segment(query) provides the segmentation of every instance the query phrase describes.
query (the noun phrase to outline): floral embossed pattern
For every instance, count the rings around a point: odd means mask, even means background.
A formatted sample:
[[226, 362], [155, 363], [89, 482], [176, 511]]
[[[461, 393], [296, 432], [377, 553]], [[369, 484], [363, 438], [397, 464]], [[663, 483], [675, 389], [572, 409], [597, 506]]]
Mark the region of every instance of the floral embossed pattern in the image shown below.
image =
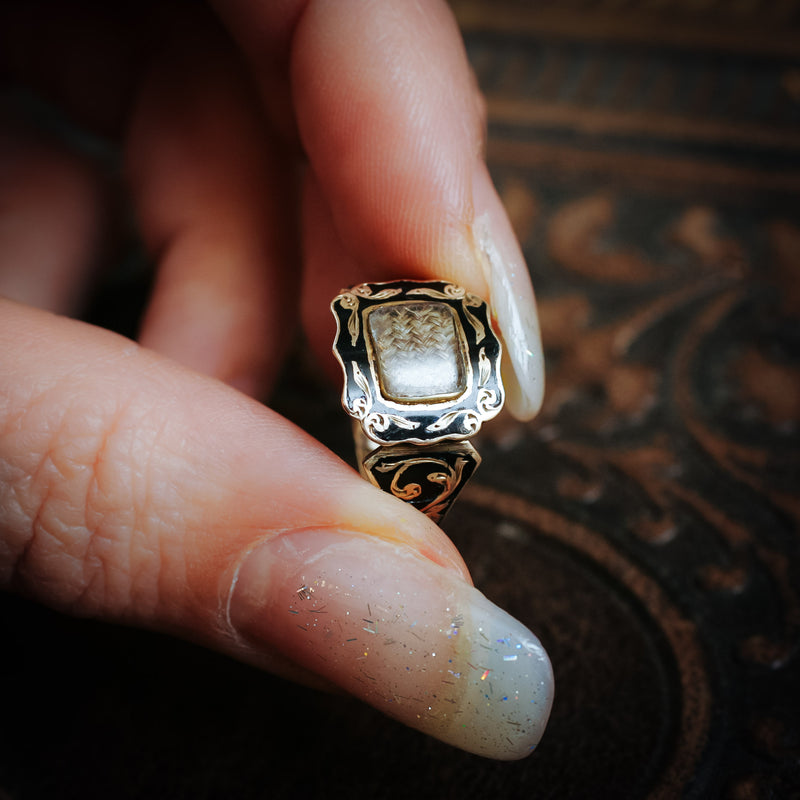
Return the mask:
[[[536, 600], [545, 607], [527, 612], [546, 631], [560, 693], [536, 769], [547, 771], [546, 748], [556, 762], [562, 757], [558, 736], [568, 739], [582, 766], [566, 775], [553, 768], [550, 796], [783, 797], [799, 790], [800, 643], [800, 301], [800, 95], [797, 91], [800, 9], [794, 4], [753, 3], [733, 14], [731, 4], [631, 3], [612, 16], [609, 3], [503, 3], [499, 10], [477, 2], [455, 3], [488, 98], [490, 164], [523, 245], [537, 288], [548, 372], [545, 408], [534, 424], [497, 431], [495, 456], [486, 451], [478, 488], [463, 497], [497, 519], [518, 586], [542, 574], [532, 551], [558, 545], [562, 573], [589, 562], [604, 581], [577, 599], [574, 580]], [[629, 621], [625, 641], [612, 648], [611, 616], [598, 610], [612, 600], [652, 626], [648, 634]], [[636, 669], [632, 648], [650, 639], [653, 656]], [[500, 591], [502, 565], [486, 566], [486, 578]], [[516, 611], [524, 620], [531, 601], [519, 595]], [[590, 707], [615, 720], [613, 730], [595, 718]]]

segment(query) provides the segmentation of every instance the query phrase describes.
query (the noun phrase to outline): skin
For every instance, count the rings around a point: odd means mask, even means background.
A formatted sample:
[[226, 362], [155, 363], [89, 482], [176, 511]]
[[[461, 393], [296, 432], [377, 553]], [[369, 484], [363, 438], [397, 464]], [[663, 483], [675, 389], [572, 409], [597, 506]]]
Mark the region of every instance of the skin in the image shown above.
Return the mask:
[[[78, 123], [120, 143], [124, 177], [144, 244], [158, 267], [137, 343], [72, 320], [90, 276], [107, 254], [114, 222], [107, 185], [95, 162], [22, 119], [8, 103], [0, 113], [0, 295], [0, 394], [0, 584], [68, 612], [172, 631], [296, 680], [350, 687], [346, 661], [326, 675], [292, 631], [270, 640], [263, 615], [277, 614], [288, 585], [302, 570], [293, 547], [263, 549], [276, 540], [311, 542], [304, 558], [315, 559], [314, 542], [344, 560], [368, 563], [376, 546], [402, 592], [404, 577], [426, 609], [452, 598], [490, 618], [455, 547], [435, 525], [408, 506], [372, 488], [316, 441], [256, 401], [271, 388], [297, 325], [301, 323], [322, 365], [333, 374], [331, 297], [345, 285], [401, 277], [446, 277], [493, 301], [501, 328], [522, 339], [534, 380], [512, 361], [504, 365], [518, 417], [531, 417], [541, 401], [541, 361], [532, 291], [507, 220], [482, 161], [482, 107], [454, 20], [443, 2], [216, 0], [209, 10], [197, 3], [117, 4], [33, 2], [5, 3], [0, 10], [0, 69], [17, 83], [31, 87], [65, 109]], [[530, 752], [532, 738], [506, 752], [443, 735], [441, 721], [419, 728], [485, 755], [513, 759]], [[420, 557], [431, 569], [423, 587], [413, 565]], [[474, 740], [486, 741], [479, 728], [500, 723], [476, 716]], [[514, 636], [527, 643], [532, 635], [514, 621]], [[390, 658], [382, 667], [387, 686], [394, 667]], [[545, 721], [551, 694], [539, 697]], [[546, 684], [548, 663], [536, 680]]]

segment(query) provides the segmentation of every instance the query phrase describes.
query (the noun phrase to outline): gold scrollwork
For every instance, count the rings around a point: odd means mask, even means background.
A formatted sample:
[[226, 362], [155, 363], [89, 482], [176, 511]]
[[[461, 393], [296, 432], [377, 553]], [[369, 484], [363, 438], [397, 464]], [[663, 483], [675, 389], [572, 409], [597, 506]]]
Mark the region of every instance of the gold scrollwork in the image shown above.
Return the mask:
[[465, 303], [463, 309], [465, 316], [474, 329], [476, 337], [475, 344], [480, 344], [486, 336], [485, 326], [469, 311], [467, 307], [470, 303]]
[[480, 430], [481, 424], [481, 419], [476, 412], [467, 409], [464, 413], [464, 418], [462, 422], [463, 427], [471, 434], [473, 434]]
[[390, 491], [392, 495], [402, 500], [406, 501], [414, 499], [420, 495], [422, 491], [420, 484], [412, 482], [402, 486], [400, 484], [401, 479], [408, 468], [415, 464], [421, 463], [422, 459], [416, 459], [418, 460], [401, 463], [397, 462], [377, 466], [376, 470], [383, 473], [387, 473], [397, 469], [390, 485]]
[[372, 295], [371, 299], [376, 300], [384, 300], [396, 296], [402, 292], [402, 289], [398, 288], [387, 288], [376, 293]]
[[489, 380], [491, 369], [491, 364], [485, 352], [485, 348], [481, 348], [479, 355], [479, 387], [484, 387]]
[[372, 300], [384, 300], [395, 296], [401, 293], [402, 289], [397, 287], [393, 288], [386, 288], [374, 293], [371, 286], [368, 284], [364, 283], [352, 288], [352, 292], [362, 298], [368, 298]]
[[407, 430], [413, 430], [419, 427], [420, 423], [398, 415], [382, 413], [373, 413], [368, 415], [364, 421], [364, 427], [367, 433], [383, 433], [393, 424], [402, 429]]
[[408, 290], [406, 294], [409, 296], [423, 296], [443, 300], [450, 300], [464, 298], [466, 291], [463, 287], [457, 286], [453, 284], [446, 284], [443, 291], [436, 290], [430, 287], [416, 287]]
[[[463, 430], [457, 432], [460, 434], [464, 432], [471, 433], [475, 433], [481, 428], [481, 419], [475, 412], [470, 409], [465, 409], [461, 408], [448, 412], [426, 427], [425, 431], [434, 432], [442, 431], [449, 427], [458, 419]], [[482, 407], [481, 411], [486, 411]]]
[[463, 471], [468, 462], [464, 457], [457, 458], [453, 466], [449, 465], [446, 461], [429, 457], [423, 457], [400, 462], [388, 463], [375, 468], [384, 474], [395, 470], [390, 486], [390, 490], [393, 496], [405, 501], [411, 500], [421, 496], [422, 488], [419, 483], [411, 482], [401, 486], [402, 478], [408, 470], [423, 464], [429, 464], [437, 469], [428, 473], [426, 477], [428, 483], [441, 486], [440, 491], [424, 506], [419, 509], [435, 521], [439, 519], [448, 506], [450, 496], [460, 487]]
[[440, 494], [420, 510], [436, 521], [441, 517], [448, 507], [450, 495], [460, 487], [464, 468], [468, 462], [463, 457], [459, 457], [452, 468], [445, 463], [446, 472], [431, 473], [427, 477], [428, 481], [442, 485], [442, 490]]
[[481, 388], [477, 394], [476, 403], [479, 410], [483, 413], [489, 413], [497, 407], [499, 401], [497, 393], [493, 390], [486, 388]]
[[358, 297], [350, 291], [346, 292], [342, 292], [336, 299], [341, 307], [350, 311], [347, 327], [351, 340], [351, 345], [355, 347], [360, 331], [360, 327], [358, 310], [359, 301]]
[[426, 431], [433, 432], [442, 431], [451, 425], [460, 415], [464, 413], [464, 409], [456, 409], [444, 414], [426, 427]]
[[351, 361], [353, 374], [353, 378], [358, 387], [364, 392], [364, 395], [353, 400], [350, 405], [351, 413], [359, 419], [364, 419], [373, 404], [371, 391], [368, 382], [355, 361]]
[[458, 299], [462, 298], [466, 295], [466, 291], [463, 287], [452, 284], [447, 284], [444, 289], [445, 295], [450, 298], [454, 299]]

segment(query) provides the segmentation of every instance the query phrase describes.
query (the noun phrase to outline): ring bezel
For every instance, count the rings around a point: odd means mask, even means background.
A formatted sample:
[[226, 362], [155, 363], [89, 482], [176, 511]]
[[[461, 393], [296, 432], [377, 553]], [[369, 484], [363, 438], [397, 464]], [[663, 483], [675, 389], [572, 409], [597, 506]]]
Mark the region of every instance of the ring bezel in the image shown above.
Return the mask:
[[[497, 415], [505, 400], [500, 374], [501, 345], [491, 326], [488, 306], [481, 298], [450, 282], [398, 280], [381, 283], [364, 283], [339, 293], [330, 304], [338, 326], [333, 351], [343, 370], [345, 378], [342, 400], [345, 410], [360, 422], [365, 435], [377, 443], [388, 445], [403, 443], [430, 444], [441, 441], [465, 439], [477, 433], [483, 422]], [[368, 319], [370, 312], [378, 306], [426, 303], [447, 305], [453, 312], [457, 343], [465, 372], [464, 390], [448, 396], [416, 397], [405, 402], [388, 396], [384, 389], [378, 364], [380, 343], [369, 338]]]

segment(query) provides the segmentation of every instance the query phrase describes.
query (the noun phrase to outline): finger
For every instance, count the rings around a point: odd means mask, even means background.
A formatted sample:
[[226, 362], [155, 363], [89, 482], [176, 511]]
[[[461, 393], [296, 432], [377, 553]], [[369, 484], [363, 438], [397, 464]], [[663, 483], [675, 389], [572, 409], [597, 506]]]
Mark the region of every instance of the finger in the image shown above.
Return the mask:
[[212, 27], [199, 20], [155, 61], [144, 80], [127, 141], [127, 168], [146, 245], [159, 259], [158, 277], [140, 335], [140, 342], [195, 369], [221, 379], [250, 394], [260, 394], [272, 384], [292, 335], [295, 315], [297, 263], [292, 176], [275, 138], [270, 134], [234, 52]]
[[[331, 258], [309, 262], [309, 304], [317, 308], [310, 317], [321, 320], [334, 293], [374, 270], [387, 279], [401, 277], [440, 277], [451, 279], [490, 300], [506, 344], [505, 372], [509, 379], [508, 404], [521, 419], [533, 416], [542, 403], [543, 369], [537, 316], [527, 268], [481, 157], [483, 129], [481, 109], [457, 28], [448, 7], [438, 0], [416, 3], [366, 3], [361, 0], [286, 2], [271, 5], [249, 0], [219, 0], [215, 3], [261, 75], [266, 92], [274, 81], [275, 68], [262, 54], [286, 51], [298, 131], [342, 249], [353, 257], [343, 265]], [[288, 48], [269, 30], [272, 25], [291, 38]], [[312, 244], [317, 229], [306, 227], [304, 241]], [[354, 278], [353, 264], [363, 272]]]
[[[498, 758], [521, 758], [538, 741], [550, 705], [552, 680], [546, 656], [534, 636], [472, 587], [455, 549], [438, 528], [412, 508], [372, 487], [312, 439], [262, 406], [218, 382], [182, 368], [115, 335], [0, 300], [0, 580], [63, 610], [178, 632], [249, 661], [278, 669], [296, 665], [340, 686], [408, 724], [471, 751]], [[486, 702], [487, 675], [498, 698], [514, 690], [518, 703]]]
[[[336, 330], [336, 324], [332, 315], [321, 309], [320, 293], [329, 294], [331, 299], [335, 290], [331, 282], [342, 276], [340, 289], [363, 282], [379, 281], [383, 279], [383, 270], [376, 263], [361, 265], [340, 240], [331, 211], [313, 174], [307, 174], [303, 185], [302, 226], [305, 232], [303, 252], [304, 256], [303, 288], [301, 294], [301, 308], [303, 324], [311, 348], [318, 354], [329, 354]], [[335, 381], [341, 379], [341, 368], [334, 358], [323, 357], [319, 359], [329, 378]]]
[[99, 170], [87, 159], [43, 131], [31, 121], [29, 111], [20, 103], [8, 98], [0, 102], [0, 295], [39, 307], [62, 313], [76, 313], [79, 309], [83, 292], [105, 241], [103, 227], [108, 221], [110, 204], [108, 187]]

